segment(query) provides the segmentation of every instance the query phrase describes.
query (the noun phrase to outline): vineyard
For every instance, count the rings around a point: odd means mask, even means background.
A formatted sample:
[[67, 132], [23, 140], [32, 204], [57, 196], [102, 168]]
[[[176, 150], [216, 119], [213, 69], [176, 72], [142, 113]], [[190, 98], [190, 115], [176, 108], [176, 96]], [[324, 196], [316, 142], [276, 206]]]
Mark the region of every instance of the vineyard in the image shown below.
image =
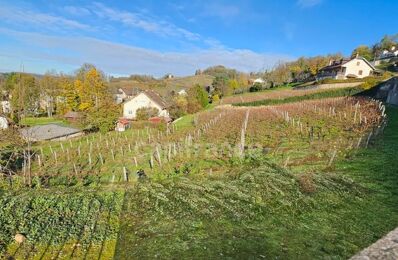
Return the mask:
[[275, 103], [281, 102], [281, 100], [286, 100], [291, 102], [300, 101], [305, 99], [309, 96], [310, 97], [314, 96], [314, 98], [330, 97], [343, 96], [347, 96], [356, 92], [359, 88], [352, 87], [354, 88], [342, 88], [326, 89], [322, 88], [304, 89], [293, 89], [289, 88], [285, 89], [281, 89], [269, 90], [261, 92], [248, 93], [241, 95], [227, 97], [222, 100], [221, 104], [240, 104], [250, 106], [254, 104], [260, 103], [264, 103], [264, 105], [269, 105], [265, 102], [269, 102], [271, 100]]
[[[37, 143], [24, 152], [30, 156], [22, 162], [19, 174], [4, 176], [0, 182], [2, 192], [0, 215], [0, 253], [20, 259], [31, 258], [43, 259], [56, 258], [112, 258], [114, 251], [118, 259], [152, 257], [172, 258], [178, 253], [185, 257], [210, 255], [214, 257], [231, 256], [250, 257], [253, 250], [259, 252], [265, 247], [272, 251], [264, 252], [263, 257], [273, 257], [279, 249], [279, 244], [263, 244], [267, 236], [278, 237], [278, 243], [290, 243], [277, 234], [294, 227], [295, 217], [315, 209], [318, 199], [323, 199], [326, 206], [353, 195], [360, 198], [364, 196], [362, 188], [346, 179], [326, 174], [336, 168], [336, 163], [352, 156], [356, 150], [368, 147], [381, 136], [387, 123], [386, 109], [382, 103], [367, 98], [349, 97], [331, 97], [267, 106], [222, 106], [196, 114], [187, 121], [178, 121], [172, 125], [140, 124], [123, 133], [93, 134], [69, 141]], [[294, 90], [267, 93], [267, 98], [288, 98], [294, 95]], [[16, 233], [25, 235], [28, 243], [18, 244], [12, 241]], [[280, 226], [277, 216], [287, 221], [279, 231], [270, 230], [274, 224]], [[276, 254], [282, 257], [291, 255], [293, 248]], [[221, 245], [224, 234], [232, 240], [231, 244]], [[305, 90], [303, 95], [317, 94], [319, 90]], [[256, 101], [248, 96], [242, 101], [249, 102]], [[233, 97], [224, 103], [236, 103]], [[168, 241], [174, 245], [171, 249], [168, 245]], [[338, 254], [335, 248], [329, 252]]]

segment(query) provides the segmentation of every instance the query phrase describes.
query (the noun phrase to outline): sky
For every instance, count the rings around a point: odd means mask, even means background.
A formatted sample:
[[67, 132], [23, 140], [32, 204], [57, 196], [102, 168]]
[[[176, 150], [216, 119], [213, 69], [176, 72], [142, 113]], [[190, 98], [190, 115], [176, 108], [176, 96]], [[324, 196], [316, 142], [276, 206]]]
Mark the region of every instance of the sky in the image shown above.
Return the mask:
[[371, 45], [380, 40], [384, 35], [397, 33], [398, 22], [396, 18], [397, 0], [229, 0], [185, 0], [167, 1], [163, 0], [105, 1], [40, 0], [30, 1], [8, 1], [0, 0], [0, 72], [22, 71], [42, 74], [48, 71], [72, 73], [84, 63], [94, 64], [108, 75], [121, 76], [136, 74], [152, 75], [159, 77], [169, 73], [179, 76], [192, 75], [196, 70], [220, 64], [246, 72], [255, 72], [271, 69], [280, 62], [293, 60], [302, 56], [313, 56], [339, 52], [348, 56], [354, 48], [361, 44]]

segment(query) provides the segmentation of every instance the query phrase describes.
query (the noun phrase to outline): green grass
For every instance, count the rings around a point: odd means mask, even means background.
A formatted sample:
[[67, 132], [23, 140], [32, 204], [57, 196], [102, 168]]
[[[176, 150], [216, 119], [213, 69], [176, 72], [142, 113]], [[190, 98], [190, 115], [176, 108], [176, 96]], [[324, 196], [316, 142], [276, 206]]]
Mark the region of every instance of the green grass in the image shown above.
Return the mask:
[[306, 194], [299, 176], [269, 163], [264, 158], [255, 157], [245, 163], [251, 166], [244, 170], [231, 172], [222, 176], [210, 175], [203, 179], [180, 179], [165, 180], [156, 183], [142, 182], [126, 193], [119, 237], [115, 257], [119, 259], [140, 258], [172, 258], [176, 256], [180, 258], [239, 259], [271, 258], [292, 259], [346, 259], [378, 239], [398, 225], [398, 163], [396, 156], [398, 145], [398, 108], [391, 108], [387, 111], [390, 116], [390, 125], [385, 129], [385, 134], [372, 148], [359, 150], [355, 155], [338, 162], [335, 167], [311, 173], [309, 180], [315, 187], [315, 191]]
[[68, 123], [66, 121], [59, 119], [51, 117], [27, 117], [22, 119], [21, 120], [21, 124], [24, 125], [33, 126], [37, 125], [54, 124], [64, 125], [68, 125]]

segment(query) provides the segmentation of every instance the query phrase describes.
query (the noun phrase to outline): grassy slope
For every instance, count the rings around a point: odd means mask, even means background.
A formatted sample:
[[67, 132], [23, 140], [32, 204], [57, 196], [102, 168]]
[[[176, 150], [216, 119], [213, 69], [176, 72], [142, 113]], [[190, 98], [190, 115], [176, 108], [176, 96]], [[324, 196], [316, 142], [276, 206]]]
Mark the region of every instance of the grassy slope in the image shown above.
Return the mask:
[[41, 125], [50, 124], [50, 123], [52, 124], [69, 125], [64, 121], [59, 119], [46, 117], [26, 117], [21, 120], [21, 124], [29, 126]]
[[304, 194], [296, 175], [272, 165], [268, 165], [260, 158], [247, 162], [251, 167], [243, 171], [231, 173], [225, 176], [209, 176], [196, 180], [169, 180], [158, 183], [140, 183], [137, 188], [126, 194], [121, 226], [116, 252], [116, 258], [138, 258], [142, 257], [183, 258], [222, 258], [227, 257], [239, 259], [250, 258], [296, 258], [307, 259], [331, 257], [336, 258], [347, 258], [373, 242], [398, 225], [398, 181], [396, 153], [398, 145], [398, 109], [390, 108], [388, 112], [391, 120], [383, 138], [373, 147], [367, 150], [361, 150], [353, 157], [340, 162], [328, 172], [316, 172], [310, 178], [316, 187], [316, 193]]
[[114, 81], [110, 83], [110, 87], [138, 87], [142, 89], [152, 89], [164, 96], [168, 94], [172, 91], [178, 91], [182, 89], [187, 89], [197, 84], [204, 86], [210, 85], [212, 82], [214, 77], [209, 75], [193, 75], [195, 76], [178, 77], [171, 79], [156, 80], [147, 82], [140, 82], [132, 80], [124, 80]]

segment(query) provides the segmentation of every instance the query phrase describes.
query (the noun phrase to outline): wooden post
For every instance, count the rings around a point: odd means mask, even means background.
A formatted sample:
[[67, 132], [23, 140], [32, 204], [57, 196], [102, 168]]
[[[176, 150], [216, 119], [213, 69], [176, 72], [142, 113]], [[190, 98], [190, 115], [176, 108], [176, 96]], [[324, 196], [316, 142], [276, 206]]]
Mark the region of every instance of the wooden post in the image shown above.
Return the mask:
[[128, 173], [126, 167], [123, 167], [123, 169], [124, 181], [126, 181], [127, 183], [128, 179]]
[[134, 159], [135, 166], [138, 167], [137, 157], [136, 159], [136, 157], [132, 158]]
[[335, 149], [330, 160], [329, 161], [328, 166], [330, 167], [332, 164], [334, 160], [337, 153], [337, 149], [336, 151]]
[[105, 165], [104, 164], [103, 158], [101, 153], [99, 153], [100, 161], [101, 161], [101, 165]]
[[160, 147], [156, 146], [156, 154], [158, 158], [159, 165], [162, 166], [161, 158], [159, 148]]
[[89, 151], [88, 155], [88, 159], [90, 167], [92, 166], [91, 154]]
[[70, 159], [69, 148], [66, 149], [67, 159], [69, 163]]
[[366, 149], [368, 146], [370, 141], [373, 134], [373, 130], [369, 135], [367, 139], [366, 145]]
[[73, 166], [76, 177], [78, 176], [77, 167], [76, 169], [76, 165], [77, 164], [73, 163]]
[[115, 155], [113, 149], [111, 149], [111, 152], [112, 156], [114, 162], [115, 160]]

